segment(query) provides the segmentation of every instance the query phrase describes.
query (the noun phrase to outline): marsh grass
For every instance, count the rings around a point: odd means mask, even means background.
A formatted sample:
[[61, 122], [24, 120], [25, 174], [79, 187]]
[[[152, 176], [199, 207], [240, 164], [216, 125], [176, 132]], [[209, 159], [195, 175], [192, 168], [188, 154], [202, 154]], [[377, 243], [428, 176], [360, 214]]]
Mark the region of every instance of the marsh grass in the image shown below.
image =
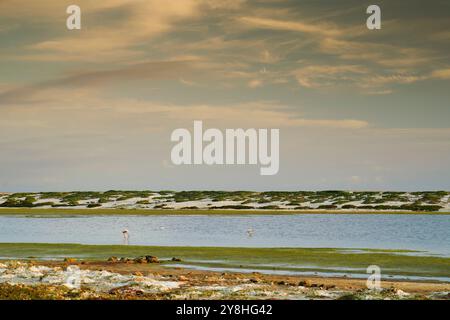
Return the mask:
[[435, 256], [423, 256], [414, 251], [403, 250], [359, 249], [313, 248], [241, 248], [219, 247], [176, 247], [142, 246], [100, 245], [22, 243], [21, 243], [0, 243], [0, 256], [5, 259], [41, 259], [55, 257], [76, 257], [91, 260], [105, 260], [111, 256], [131, 258], [141, 256], [151, 255], [166, 259], [166, 264], [173, 264], [169, 260], [173, 257], [181, 258], [183, 264], [215, 267], [246, 268], [266, 270], [293, 270], [306, 267], [310, 270], [327, 270], [331, 271], [348, 269], [348, 273], [365, 273], [366, 268], [370, 265], [379, 265], [384, 274], [431, 277], [450, 277], [450, 258]]

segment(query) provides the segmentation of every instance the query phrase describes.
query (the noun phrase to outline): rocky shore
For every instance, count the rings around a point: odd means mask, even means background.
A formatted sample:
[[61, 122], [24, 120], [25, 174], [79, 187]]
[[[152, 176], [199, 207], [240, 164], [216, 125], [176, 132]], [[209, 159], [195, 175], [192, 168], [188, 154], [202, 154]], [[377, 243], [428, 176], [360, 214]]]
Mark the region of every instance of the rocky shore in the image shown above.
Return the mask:
[[111, 258], [106, 261], [88, 262], [84, 261], [78, 262], [74, 259], [67, 259], [63, 262], [43, 262], [5, 261], [0, 263], [0, 299], [13, 299], [17, 300], [30, 299], [111, 299], [115, 300], [154, 299], [333, 299], [341, 300], [346, 299], [356, 300], [361, 299], [450, 299], [450, 284], [444, 283], [382, 281], [382, 288], [378, 290], [370, 290], [366, 288], [365, 280], [354, 279], [267, 275], [258, 273], [245, 274], [241, 273], [222, 273], [206, 271], [196, 271], [179, 268], [167, 268], [161, 267], [156, 257], [149, 256], [130, 259]]

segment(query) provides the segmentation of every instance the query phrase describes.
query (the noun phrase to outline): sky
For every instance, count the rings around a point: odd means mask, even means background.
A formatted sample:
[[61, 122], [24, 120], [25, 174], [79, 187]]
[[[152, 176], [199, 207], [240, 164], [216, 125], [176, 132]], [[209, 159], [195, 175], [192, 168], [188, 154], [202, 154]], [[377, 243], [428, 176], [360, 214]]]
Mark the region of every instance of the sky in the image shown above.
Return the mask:
[[[67, 0], [50, 1], [0, 0], [0, 192], [131, 189], [174, 190], [450, 190], [450, 2], [446, 0], [423, 1], [299, 0], [144, 0]], [[280, 130], [280, 169], [276, 176], [260, 176], [258, 166], [174, 166], [171, 161], [171, 132], [178, 128], [193, 129], [193, 120], [202, 120], [204, 128], [276, 128]], [[382, 30], [368, 30], [366, 8], [372, 4], [380, 5], [382, 15]], [[81, 8], [82, 30], [68, 30], [66, 8], [73, 3]]]

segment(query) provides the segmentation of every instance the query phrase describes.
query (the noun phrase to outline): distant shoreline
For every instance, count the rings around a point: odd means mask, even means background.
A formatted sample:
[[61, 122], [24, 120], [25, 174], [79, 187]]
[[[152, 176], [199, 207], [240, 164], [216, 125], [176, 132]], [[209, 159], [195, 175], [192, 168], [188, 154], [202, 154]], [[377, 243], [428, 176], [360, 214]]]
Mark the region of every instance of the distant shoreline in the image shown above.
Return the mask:
[[391, 215], [397, 214], [406, 215], [450, 215], [450, 212], [445, 212], [405, 211], [393, 211], [371, 210], [306, 210], [284, 209], [271, 210], [261, 209], [254, 209], [250, 210], [244, 209], [158, 209], [144, 209], [140, 208], [132, 209], [124, 209], [94, 208], [72, 209], [66, 208], [64, 209], [58, 208], [0, 208], [0, 215], [75, 215], [163, 215], [290, 215], [313, 214], [368, 214]]
[[[450, 192], [445, 191], [425, 192], [364, 192], [342, 191], [303, 191], [285, 192], [271, 191], [265, 192], [237, 191], [130, 191], [110, 190], [105, 192], [51, 192], [29, 193], [16, 193], [8, 195], [0, 195], [0, 208], [19, 210], [43, 209], [52, 210], [83, 210], [88, 209], [93, 211], [69, 211], [73, 213], [86, 214], [87, 212], [101, 214], [136, 212], [148, 214], [184, 214], [188, 213], [201, 214], [296, 214], [321, 213], [333, 214], [348, 213], [362, 214], [369, 213], [396, 214], [412, 213], [421, 214], [450, 214]], [[111, 211], [113, 210], [133, 210], [131, 211]], [[19, 211], [10, 211], [14, 213]]]

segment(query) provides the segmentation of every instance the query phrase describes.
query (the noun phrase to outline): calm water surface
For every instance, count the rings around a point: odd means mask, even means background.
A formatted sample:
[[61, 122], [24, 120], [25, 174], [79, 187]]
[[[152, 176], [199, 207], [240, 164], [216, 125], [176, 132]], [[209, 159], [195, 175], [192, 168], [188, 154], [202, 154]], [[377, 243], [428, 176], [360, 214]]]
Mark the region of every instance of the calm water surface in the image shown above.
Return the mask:
[[[419, 215], [321, 214], [307, 214], [305, 215], [276, 215], [208, 216], [203, 215], [175, 216], [92, 216], [54, 217], [50, 218], [5, 216], [0, 217], [0, 242], [70, 243], [93, 244], [122, 244], [122, 230], [126, 228], [130, 233], [130, 244], [141, 245], [172, 246], [225, 246], [248, 247], [319, 247], [352, 248], [404, 249], [427, 251], [434, 254], [450, 256], [450, 215]], [[246, 234], [249, 228], [254, 230], [253, 237]]]

